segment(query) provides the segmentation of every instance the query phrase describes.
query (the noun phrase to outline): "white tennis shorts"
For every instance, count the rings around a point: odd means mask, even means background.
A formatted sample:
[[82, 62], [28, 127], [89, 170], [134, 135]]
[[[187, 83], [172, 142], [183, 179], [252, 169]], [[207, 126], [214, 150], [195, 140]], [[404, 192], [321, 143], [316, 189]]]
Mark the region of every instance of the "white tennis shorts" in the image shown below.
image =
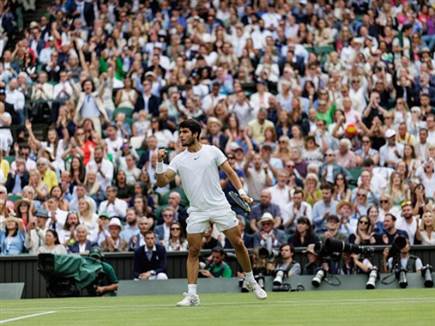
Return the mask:
[[188, 234], [202, 233], [206, 231], [212, 224], [216, 225], [218, 231], [224, 231], [232, 228], [238, 225], [238, 220], [235, 213], [230, 209], [224, 211], [218, 212], [191, 212], [186, 220], [187, 224], [187, 228], [186, 229]]

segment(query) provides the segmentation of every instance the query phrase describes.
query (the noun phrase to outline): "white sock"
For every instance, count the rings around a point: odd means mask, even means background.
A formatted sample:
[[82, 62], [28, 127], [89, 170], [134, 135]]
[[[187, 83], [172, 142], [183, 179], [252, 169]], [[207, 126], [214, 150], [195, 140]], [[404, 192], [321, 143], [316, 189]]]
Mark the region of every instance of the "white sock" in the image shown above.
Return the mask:
[[245, 280], [249, 282], [255, 282], [255, 279], [252, 271], [248, 272], [246, 272], [245, 275]]
[[191, 295], [197, 295], [197, 284], [188, 284], [188, 294]]

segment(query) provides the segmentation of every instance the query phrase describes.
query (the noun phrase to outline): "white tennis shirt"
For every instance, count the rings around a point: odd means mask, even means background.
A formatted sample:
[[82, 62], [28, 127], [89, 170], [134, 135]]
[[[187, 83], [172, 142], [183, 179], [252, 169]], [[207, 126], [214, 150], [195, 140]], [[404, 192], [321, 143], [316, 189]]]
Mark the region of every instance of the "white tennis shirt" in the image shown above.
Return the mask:
[[183, 188], [190, 203], [189, 214], [193, 212], [217, 212], [231, 209], [229, 204], [220, 185], [219, 171], [218, 167], [226, 161], [227, 159], [223, 152], [215, 146], [203, 144], [200, 150], [194, 153], [190, 152], [186, 149], [175, 157], [169, 164], [169, 168], [178, 174], [182, 181]]

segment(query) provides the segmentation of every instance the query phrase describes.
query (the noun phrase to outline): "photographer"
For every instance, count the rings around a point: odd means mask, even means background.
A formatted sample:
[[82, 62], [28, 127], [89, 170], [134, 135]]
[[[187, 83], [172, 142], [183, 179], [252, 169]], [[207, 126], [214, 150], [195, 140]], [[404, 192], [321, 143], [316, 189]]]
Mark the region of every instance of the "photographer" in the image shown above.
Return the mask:
[[208, 278], [232, 278], [232, 271], [230, 266], [224, 261], [225, 257], [225, 253], [223, 249], [219, 247], [215, 247], [212, 251], [212, 255], [207, 258], [208, 264], [200, 263], [200, 268], [199, 272], [201, 276]]
[[404, 270], [408, 272], [420, 272], [423, 266], [423, 264], [420, 258], [412, 255], [410, 255], [410, 244], [408, 239], [403, 237], [398, 237], [406, 242], [405, 246], [401, 249], [397, 247], [397, 238], [391, 249], [386, 247], [383, 252], [383, 272], [392, 272]]
[[275, 276], [273, 283], [276, 286], [281, 286], [286, 279], [294, 275], [301, 275], [301, 265], [293, 260], [294, 252], [294, 247], [289, 244], [282, 244], [279, 249], [279, 254], [277, 258], [274, 272]]

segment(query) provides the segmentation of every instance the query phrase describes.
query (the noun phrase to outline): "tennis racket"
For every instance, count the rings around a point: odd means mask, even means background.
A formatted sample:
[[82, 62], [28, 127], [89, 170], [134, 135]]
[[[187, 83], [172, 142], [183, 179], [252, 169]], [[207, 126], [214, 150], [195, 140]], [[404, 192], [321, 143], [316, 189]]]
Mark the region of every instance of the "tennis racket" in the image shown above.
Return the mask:
[[239, 194], [233, 191], [230, 191], [228, 194], [238, 206], [246, 212], [248, 213], [252, 210], [251, 209], [250, 205], [241, 198]]

